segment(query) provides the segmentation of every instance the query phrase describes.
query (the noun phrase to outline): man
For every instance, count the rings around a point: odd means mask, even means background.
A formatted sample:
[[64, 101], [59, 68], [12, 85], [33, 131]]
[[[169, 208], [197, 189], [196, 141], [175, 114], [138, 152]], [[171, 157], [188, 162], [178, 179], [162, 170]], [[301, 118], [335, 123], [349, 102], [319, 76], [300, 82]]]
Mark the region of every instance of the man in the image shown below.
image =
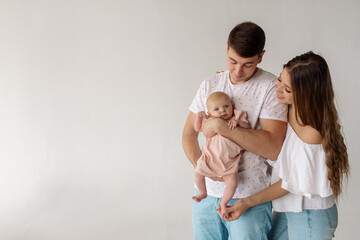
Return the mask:
[[[198, 111], [206, 111], [206, 99], [212, 92], [221, 91], [227, 93], [232, 99], [237, 110], [247, 111], [248, 119], [252, 129], [247, 129], [238, 127], [234, 130], [230, 130], [226, 122], [218, 118], [210, 118], [203, 127], [203, 133], [207, 137], [219, 134], [230, 139], [245, 149], [239, 171], [239, 182], [233, 198], [228, 205], [232, 205], [238, 198], [243, 198], [266, 188], [270, 183], [266, 161], [266, 158], [275, 160], [280, 152], [286, 129], [286, 106], [278, 103], [276, 99], [275, 86], [276, 76], [257, 67], [262, 60], [264, 54], [265, 36], [264, 31], [256, 24], [249, 22], [245, 22], [236, 26], [229, 34], [226, 51], [228, 71], [216, 74], [203, 81], [190, 107], [190, 111], [183, 132], [183, 148], [190, 162], [196, 167], [197, 161], [201, 156], [201, 152], [198, 141], [198, 134], [194, 129], [194, 122]], [[216, 210], [218, 206], [225, 188], [225, 184], [221, 178], [206, 179], [208, 197], [197, 203], [193, 202], [193, 227], [196, 240], [227, 240], [230, 235], [231, 240], [258, 239], [267, 239], [267, 233], [270, 229], [271, 223], [271, 204], [268, 202], [249, 209], [238, 219], [232, 222], [224, 221]]]

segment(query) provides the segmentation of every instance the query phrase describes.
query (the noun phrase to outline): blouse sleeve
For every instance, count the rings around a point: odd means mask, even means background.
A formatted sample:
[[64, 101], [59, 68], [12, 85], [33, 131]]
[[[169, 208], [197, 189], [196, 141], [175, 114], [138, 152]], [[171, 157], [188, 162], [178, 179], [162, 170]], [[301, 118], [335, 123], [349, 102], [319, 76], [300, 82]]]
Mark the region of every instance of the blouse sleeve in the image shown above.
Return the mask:
[[327, 197], [333, 194], [329, 181], [327, 178], [328, 170], [326, 164], [326, 155], [321, 144], [309, 144], [302, 141], [296, 134], [288, 124], [288, 131], [281, 151], [276, 162], [275, 162], [274, 167], [278, 168], [279, 172], [279, 176], [282, 180], [282, 188], [292, 193], [304, 196], [311, 198], [315, 196]]

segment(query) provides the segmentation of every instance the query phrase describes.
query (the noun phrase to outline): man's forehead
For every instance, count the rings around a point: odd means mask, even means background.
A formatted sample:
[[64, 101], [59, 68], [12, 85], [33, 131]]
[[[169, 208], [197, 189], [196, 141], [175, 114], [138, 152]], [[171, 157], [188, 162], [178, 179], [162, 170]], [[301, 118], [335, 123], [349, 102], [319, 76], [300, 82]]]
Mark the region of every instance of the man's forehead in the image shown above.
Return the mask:
[[250, 63], [257, 62], [258, 58], [258, 56], [256, 55], [252, 57], [247, 57], [249, 58], [242, 57], [235, 52], [235, 50], [234, 50], [230, 47], [227, 52], [228, 52], [228, 57], [239, 62], [247, 63], [248, 62]]

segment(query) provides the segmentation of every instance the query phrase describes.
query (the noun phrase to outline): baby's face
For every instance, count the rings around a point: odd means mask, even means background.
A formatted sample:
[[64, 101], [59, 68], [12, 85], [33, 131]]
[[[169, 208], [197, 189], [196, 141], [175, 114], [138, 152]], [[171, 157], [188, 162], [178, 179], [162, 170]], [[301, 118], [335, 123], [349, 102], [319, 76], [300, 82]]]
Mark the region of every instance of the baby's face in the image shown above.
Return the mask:
[[233, 106], [232, 102], [228, 99], [224, 98], [219, 98], [221, 99], [217, 99], [214, 101], [210, 101], [207, 103], [208, 113], [210, 116], [215, 117], [221, 118], [225, 120], [229, 120], [232, 117], [233, 113]]

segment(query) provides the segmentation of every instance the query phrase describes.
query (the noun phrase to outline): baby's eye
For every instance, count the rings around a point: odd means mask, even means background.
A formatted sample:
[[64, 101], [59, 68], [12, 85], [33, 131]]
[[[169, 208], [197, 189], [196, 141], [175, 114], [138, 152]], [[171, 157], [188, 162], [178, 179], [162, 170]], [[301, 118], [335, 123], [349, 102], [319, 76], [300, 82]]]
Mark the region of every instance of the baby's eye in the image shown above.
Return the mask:
[[215, 111], [218, 111], [219, 109], [220, 108], [215, 108]]
[[228, 108], [230, 106], [228, 105], [224, 105], [224, 108]]

